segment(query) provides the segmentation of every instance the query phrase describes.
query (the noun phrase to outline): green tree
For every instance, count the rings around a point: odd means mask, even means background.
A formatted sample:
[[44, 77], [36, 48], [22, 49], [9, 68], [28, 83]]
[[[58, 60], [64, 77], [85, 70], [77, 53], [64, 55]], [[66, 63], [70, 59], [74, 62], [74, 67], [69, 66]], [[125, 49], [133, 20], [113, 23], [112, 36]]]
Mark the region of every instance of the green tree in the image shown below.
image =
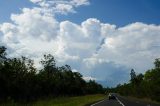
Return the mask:
[[135, 77], [136, 79], [136, 74], [134, 70], [135, 69], [131, 69], [131, 73], [130, 74], [131, 78], [131, 82], [134, 81]]
[[5, 58], [6, 54], [6, 48], [4, 46], [0, 46], [0, 58]]
[[155, 66], [156, 69], [160, 69], [160, 58], [154, 60], [156, 61], [154, 62]]
[[92, 81], [86, 82], [81, 74], [77, 72], [72, 72], [72, 68], [68, 65], [58, 67], [57, 68], [55, 59], [51, 54], [45, 55], [44, 56], [42, 60], [40, 62], [43, 66], [41, 70], [37, 70], [34, 65], [34, 61], [25, 57], [17, 58], [6, 58], [6, 48], [2, 46], [3, 47], [0, 47], [0, 95], [0, 102], [4, 100], [11, 100], [25, 102], [32, 100], [36, 100], [38, 98], [51, 96], [52, 97], [61, 96], [68, 95], [66, 96], [81, 95], [85, 94], [102, 93], [103, 91], [103, 87], [99, 84], [94, 81]]

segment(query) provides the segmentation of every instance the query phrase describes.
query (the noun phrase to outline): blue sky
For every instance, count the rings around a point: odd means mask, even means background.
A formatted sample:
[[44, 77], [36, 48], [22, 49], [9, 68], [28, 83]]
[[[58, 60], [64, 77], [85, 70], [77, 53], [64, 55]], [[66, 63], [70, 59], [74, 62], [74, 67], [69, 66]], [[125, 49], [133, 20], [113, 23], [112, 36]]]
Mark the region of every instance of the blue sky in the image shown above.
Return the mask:
[[150, 24], [159, 24], [160, 22], [160, 13], [159, 15], [160, 7], [160, 1], [158, 0], [100, 0], [102, 1], [96, 0], [91, 0], [91, 4], [92, 5], [81, 8], [77, 8], [78, 14], [73, 14], [65, 16], [61, 16], [57, 17], [61, 20], [62, 20], [66, 19], [71, 20], [77, 23], [79, 23], [85, 20], [85, 19], [94, 17], [102, 21], [103, 22], [108, 23], [115, 24], [119, 26], [124, 26], [124, 25], [136, 22], [144, 22]]
[[73, 71], [77, 71], [83, 74], [85, 80], [93, 79], [102, 83], [106, 86], [116, 86], [117, 84], [127, 82], [130, 78], [129, 74], [131, 69], [134, 68], [137, 73], [143, 73], [147, 70], [153, 67], [154, 58], [160, 58], [160, 41], [159, 43], [160, 35], [160, 13], [159, 15], [160, 7], [160, 0], [11, 0], [2, 0], [0, 4], [0, 44], [5, 45], [8, 49], [8, 53], [10, 57], [19, 57], [22, 55], [35, 60], [35, 64], [37, 68], [41, 68], [38, 61], [39, 61], [43, 54], [48, 53], [54, 55], [57, 60], [57, 64], [60, 65], [68, 64], [72, 66]]
[[7, 22], [5, 21], [10, 21], [10, 15], [13, 13], [20, 13], [21, 9], [27, 6], [28, 8], [28, 6], [31, 7], [32, 5], [32, 3], [28, 0], [22, 0], [24, 1], [20, 0], [2, 0], [0, 4], [0, 15], [1, 13], [0, 18], [0, 23]]
[[[57, 17], [59, 21], [65, 20], [69, 20], [76, 23], [80, 23], [85, 20], [89, 18], [96, 18], [102, 21], [103, 22], [108, 23], [115, 24], [119, 26], [124, 26], [124, 25], [136, 22], [144, 22], [148, 24], [159, 24], [160, 22], [160, 13], [159, 15], [160, 7], [160, 1], [158, 0], [114, 0], [100, 0], [102, 1], [94, 0], [89, 1], [91, 2], [90, 6], [85, 6], [81, 8], [76, 8], [77, 14], [61, 15], [55, 16]], [[0, 21], [1, 23], [5, 21], [10, 21], [10, 17], [11, 13], [19, 13], [21, 8], [28, 7], [33, 7], [34, 5], [28, 0], [6, 0], [2, 0], [0, 4], [0, 14], [1, 12]]]

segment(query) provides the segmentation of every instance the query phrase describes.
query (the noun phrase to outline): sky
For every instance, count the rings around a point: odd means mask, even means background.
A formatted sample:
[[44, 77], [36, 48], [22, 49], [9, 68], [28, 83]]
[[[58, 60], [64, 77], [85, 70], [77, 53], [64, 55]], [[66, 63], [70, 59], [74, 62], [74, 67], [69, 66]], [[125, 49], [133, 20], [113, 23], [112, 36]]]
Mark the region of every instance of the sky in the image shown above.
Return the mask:
[[37, 68], [40, 68], [39, 62], [43, 55], [44, 54], [49, 53], [55, 56], [58, 65], [62, 65], [69, 64], [72, 68], [72, 70], [80, 72], [85, 80], [91, 79], [101, 83], [105, 86], [115, 86], [120, 83], [124, 83], [130, 80], [130, 71], [133, 67], [137, 73], [143, 73], [147, 70], [153, 68], [153, 63], [155, 59], [160, 57], [160, 13], [159, 15], [160, 7], [160, 0], [87, 0], [2, 0], [0, 4], [0, 45], [6, 46], [9, 57], [20, 57], [22, 55], [35, 60], [35, 64]]

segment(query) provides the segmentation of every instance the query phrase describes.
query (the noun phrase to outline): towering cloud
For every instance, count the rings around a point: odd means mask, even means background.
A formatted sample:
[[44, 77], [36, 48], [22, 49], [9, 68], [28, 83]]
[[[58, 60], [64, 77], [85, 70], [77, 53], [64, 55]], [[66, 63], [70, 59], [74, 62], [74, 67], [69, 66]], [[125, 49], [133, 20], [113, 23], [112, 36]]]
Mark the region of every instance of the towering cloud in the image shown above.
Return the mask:
[[[7, 46], [8, 50], [10, 56], [18, 56], [22, 55], [31, 58], [35, 59], [38, 61], [42, 55], [42, 54], [49, 53], [53, 54], [56, 57], [59, 64], [70, 64], [74, 70], [79, 71], [84, 75], [86, 79], [106, 80], [115, 84], [123, 82], [127, 80], [129, 76], [129, 72], [131, 68], [135, 69], [139, 72], [143, 72], [147, 69], [152, 67], [153, 59], [160, 57], [160, 41], [159, 43], [160, 35], [160, 25], [150, 25], [143, 23], [138, 22], [127, 25], [123, 27], [117, 27], [116, 25], [112, 25], [108, 23], [103, 23], [99, 20], [95, 18], [90, 18], [79, 24], [74, 23], [70, 21], [65, 21], [59, 22], [55, 17], [56, 13], [67, 14], [70, 12], [76, 12], [75, 9], [76, 8], [83, 5], [89, 5], [89, 0], [30, 0], [36, 4], [40, 6], [32, 8], [23, 8], [21, 14], [12, 14], [11, 19], [12, 23], [4, 23], [0, 24], [0, 31], [1, 37], [0, 41], [3, 45]], [[120, 79], [116, 81], [112, 79], [117, 78], [119, 74]]]

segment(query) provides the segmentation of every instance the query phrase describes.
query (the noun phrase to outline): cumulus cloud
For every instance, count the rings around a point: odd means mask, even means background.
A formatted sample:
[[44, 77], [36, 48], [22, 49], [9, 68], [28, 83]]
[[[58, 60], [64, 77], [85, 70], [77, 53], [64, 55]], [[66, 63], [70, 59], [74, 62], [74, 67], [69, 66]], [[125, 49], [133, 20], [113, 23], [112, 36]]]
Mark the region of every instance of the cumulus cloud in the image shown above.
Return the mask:
[[74, 14], [75, 10], [74, 12], [72, 5], [66, 4], [57, 4], [56, 6], [57, 12], [59, 12], [63, 14], [66, 14], [68, 12], [73, 12]]
[[90, 5], [89, 0], [71, 0], [70, 3], [74, 4], [76, 6], [85, 5], [89, 5], [89, 3]]
[[83, 5], [87, 5], [91, 4], [89, 2], [89, 0], [30, 0], [31, 2], [36, 4], [40, 6], [40, 8], [43, 13], [51, 15], [52, 14], [60, 13], [62, 14], [73, 13], [77, 12], [75, 10], [75, 8]]
[[[28, 37], [30, 36], [35, 37], [39, 37], [43, 40], [47, 40], [54, 39], [57, 34], [59, 29], [58, 24], [58, 22], [52, 17], [44, 15], [42, 15], [40, 11], [38, 10], [40, 9], [33, 9], [23, 8], [22, 13], [20, 14], [13, 14], [11, 15], [11, 19], [17, 26], [17, 27], [19, 30], [20, 35], [24, 35], [23, 37]], [[25, 35], [26, 33], [28, 35]], [[50, 34], [51, 33], [53, 34]]]
[[128, 82], [130, 77], [129, 78], [129, 74], [130, 72], [126, 70], [131, 70], [122, 65], [116, 64], [115, 63], [115, 62], [110, 61], [108, 62], [99, 62], [97, 63], [89, 69], [91, 73], [89, 74], [93, 76], [91, 77], [95, 77], [97, 78], [96, 80], [101, 83], [107, 86], [116, 86], [117, 84], [124, 83]]
[[[0, 24], [0, 42], [5, 45], [9, 49], [8, 51], [10, 56], [19, 56], [23, 55], [36, 60], [37, 64], [43, 54], [48, 53], [53, 54], [56, 58], [59, 64], [68, 64], [72, 66], [74, 70], [72, 71], [79, 71], [85, 76], [84, 79], [106, 80], [115, 84], [123, 82], [129, 79], [129, 72], [132, 67], [139, 72], [143, 72], [147, 69], [152, 68], [154, 59], [160, 57], [160, 45], [159, 41], [160, 37], [160, 26], [158, 25], [147, 24], [138, 22], [134, 23], [121, 27], [107, 23], [103, 23], [99, 20], [95, 18], [91, 18], [87, 19], [79, 24], [74, 23], [70, 21], [64, 21], [60, 22], [56, 20], [54, 15], [58, 11], [66, 13], [75, 11], [74, 7], [75, 8], [81, 5], [88, 5], [90, 1], [86, 0], [30, 0], [34, 3], [40, 5], [40, 7], [28, 8], [23, 8], [21, 14], [12, 14], [11, 19], [12, 23], [4, 23]], [[51, 12], [44, 13], [44, 10], [49, 11], [51, 5], [53, 11]], [[121, 78], [118, 80], [112, 80], [118, 78], [117, 77]]]
[[90, 76], [88, 77], [83, 77], [83, 79], [87, 81], [91, 80], [95, 80], [97, 79]]
[[147, 69], [151, 67], [154, 60], [156, 58], [160, 57], [159, 52], [160, 52], [160, 48], [157, 46], [155, 45], [159, 45], [159, 41], [158, 40], [160, 37], [160, 35], [158, 34], [160, 31], [160, 26], [153, 25], [149, 25], [142, 23], [135, 23], [119, 28], [114, 31], [111, 36], [105, 38], [105, 41], [100, 50], [98, 51], [97, 55], [98, 59], [99, 57], [101, 58], [108, 57], [105, 59], [115, 61], [116, 63], [126, 65], [126, 66], [135, 68], [140, 71], [142, 72]]
[[41, 2], [43, 0], [29, 0], [34, 3]]

